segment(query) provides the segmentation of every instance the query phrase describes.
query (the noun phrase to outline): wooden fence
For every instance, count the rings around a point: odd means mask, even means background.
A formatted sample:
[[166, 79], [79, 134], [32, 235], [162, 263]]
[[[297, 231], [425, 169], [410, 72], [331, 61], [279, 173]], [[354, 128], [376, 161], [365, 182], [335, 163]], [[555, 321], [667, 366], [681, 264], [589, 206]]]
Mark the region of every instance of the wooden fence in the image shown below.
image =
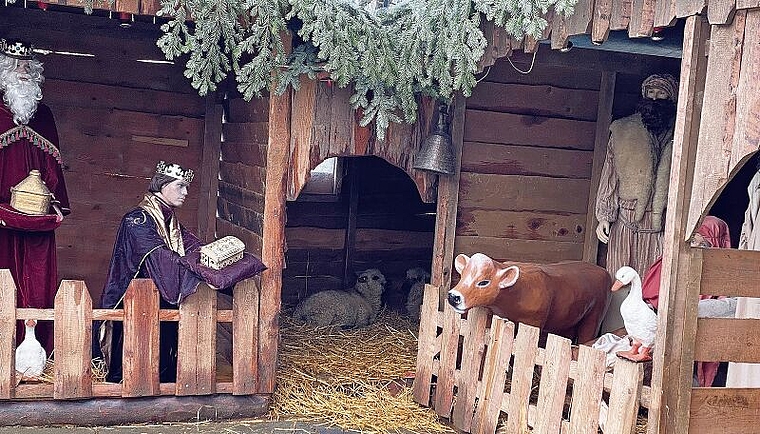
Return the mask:
[[[1, 269], [0, 274], [0, 400], [27, 399], [47, 399], [64, 400], [97, 397], [134, 397], [168, 395], [208, 395], [222, 393], [237, 395], [259, 394], [257, 377], [258, 367], [257, 338], [259, 287], [253, 278], [235, 285], [232, 310], [217, 310], [217, 293], [202, 282], [198, 290], [176, 309], [159, 309], [159, 293], [151, 279], [134, 279], [125, 294], [123, 309], [94, 309], [85, 282], [64, 280], [57, 291], [54, 309], [16, 308], [16, 288], [9, 270]], [[54, 321], [54, 370], [52, 383], [17, 383], [15, 368], [15, 340], [16, 320]], [[124, 321], [123, 383], [92, 382], [91, 369], [93, 320]], [[179, 321], [177, 377], [175, 383], [159, 383], [159, 325], [161, 321]], [[232, 323], [234, 340], [232, 370], [232, 381], [217, 381], [216, 332], [218, 322]]]
[[[521, 323], [515, 339], [515, 324], [494, 315], [488, 325], [489, 312], [485, 309], [470, 310], [465, 321], [452, 309], [447, 308], [442, 312], [437, 310], [439, 289], [431, 285], [426, 285], [420, 329], [417, 370], [414, 386], [415, 401], [426, 406], [432, 406], [439, 415], [450, 419], [457, 428], [466, 432], [494, 434], [503, 412], [507, 417], [503, 427], [506, 433], [524, 433], [531, 427], [535, 433], [597, 433], [600, 426], [606, 434], [632, 433], [635, 428], [639, 405], [648, 406], [649, 388], [643, 386], [643, 365], [620, 359], [616, 362], [614, 374], [605, 372], [605, 353], [586, 346], [579, 346], [577, 360], [573, 360], [571, 341], [555, 335], [548, 335], [546, 348], [539, 347], [539, 329]], [[537, 396], [534, 392], [534, 374], [540, 370]]]

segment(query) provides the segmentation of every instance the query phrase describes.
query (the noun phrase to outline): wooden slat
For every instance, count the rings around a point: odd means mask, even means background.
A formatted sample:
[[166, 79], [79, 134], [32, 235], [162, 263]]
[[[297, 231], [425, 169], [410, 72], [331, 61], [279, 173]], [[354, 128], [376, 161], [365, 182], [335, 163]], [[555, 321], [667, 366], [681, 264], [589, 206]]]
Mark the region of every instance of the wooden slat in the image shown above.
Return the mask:
[[[592, 90], [565, 88], [549, 85], [533, 85], [513, 83], [505, 84], [494, 82], [484, 81], [475, 87], [472, 94], [467, 100], [467, 108], [471, 109], [518, 114], [529, 114], [560, 118], [592, 121], [596, 119], [597, 109], [596, 104], [590, 102], [597, 99], [596, 92]], [[510, 98], [504, 98], [507, 94]]]
[[616, 73], [606, 72], [601, 75], [600, 85], [596, 132], [593, 159], [593, 165], [590, 183], [588, 207], [585, 224], [584, 243], [583, 260], [589, 262], [596, 263], [597, 254], [599, 243], [595, 230], [598, 223], [595, 216], [596, 197], [600, 182], [602, 168], [606, 154], [609, 135], [609, 126], [611, 122], [616, 80]]
[[200, 191], [198, 213], [198, 237], [206, 243], [214, 241], [216, 230], [216, 209], [218, 192], [222, 120], [223, 108], [220, 104], [215, 104], [215, 96], [208, 96], [206, 106], [206, 114], [204, 122], [204, 134], [202, 152], [202, 169], [198, 187]]
[[707, 60], [707, 76], [711, 78], [705, 83], [704, 100], [712, 102], [704, 107], [700, 123], [699, 140], [694, 171], [694, 181], [689, 206], [688, 235], [694, 232], [702, 215], [706, 214], [717, 197], [716, 193], [723, 189], [729, 178], [729, 169], [734, 137], [737, 97], [744, 36], [746, 12], [739, 12], [730, 26], [712, 26], [709, 50], [710, 55]]
[[[551, 48], [555, 50], [565, 48], [568, 44], [569, 35], [567, 21], [568, 23], [568, 17], [557, 14], [550, 23], [551, 29]], [[526, 42], [530, 40], [527, 37]]]
[[92, 395], [92, 377], [91, 370], [92, 348], [92, 303], [89, 292], [83, 281], [63, 280], [60, 285], [55, 297], [54, 347], [55, 345], [54, 384], [53, 399], [70, 399], [87, 398]]
[[606, 40], [609, 34], [610, 26], [610, 21], [612, 13], [613, 0], [597, 0], [594, 5], [593, 14], [593, 19], [591, 37], [593, 43], [601, 43]]
[[702, 259], [702, 271], [700, 293], [706, 295], [719, 295], [749, 297], [760, 297], [760, 266], [760, 251], [728, 249], [706, 249], [701, 251]]
[[736, 8], [739, 9], [745, 9], [756, 8], [760, 7], [760, 1], [758, 0], [736, 0]]
[[577, 366], [580, 368], [573, 384], [572, 408], [570, 418], [569, 434], [583, 434], [596, 432], [599, 421], [599, 406], [603, 390], [606, 366], [605, 356], [603, 352], [584, 345], [580, 345]]
[[268, 122], [269, 101], [267, 96], [259, 98], [253, 98], [250, 102], [246, 101], [242, 98], [235, 98], [228, 100], [229, 112], [229, 122], [234, 123], [261, 122]]
[[470, 433], [474, 415], [478, 384], [478, 378], [485, 350], [486, 340], [486, 326], [490, 316], [488, 309], [482, 308], [477, 308], [469, 311], [467, 318], [468, 328], [462, 333], [463, 337], [460, 374], [458, 375], [456, 401], [452, 415], [452, 421], [457, 428]]
[[246, 251], [259, 255], [261, 254], [262, 246], [262, 239], [260, 235], [222, 219], [217, 218], [217, 236], [222, 237], [228, 235], [233, 235], [243, 241], [246, 247]]
[[747, 10], [744, 39], [749, 42], [743, 45], [741, 68], [737, 89], [736, 120], [736, 131], [734, 137], [734, 143], [732, 148], [730, 169], [736, 168], [752, 154], [760, 149], [760, 122], [758, 115], [760, 104], [760, 84], [755, 78], [760, 76], [760, 48], [756, 42], [760, 39], [760, 10], [756, 9]]
[[487, 237], [457, 236], [455, 242], [456, 252], [471, 255], [482, 251], [497, 260], [502, 261], [508, 260], [513, 261], [548, 263], [566, 260], [581, 260], [583, 253], [583, 243], [563, 242]]
[[554, 211], [581, 214], [586, 213], [588, 208], [589, 180], [579, 179], [565, 179], [512, 175], [498, 175], [467, 173], [462, 173], [460, 185], [460, 206], [484, 209], [523, 211]]
[[449, 306], [444, 309], [444, 317], [440, 357], [440, 366], [437, 378], [435, 400], [434, 408], [437, 414], [446, 418], [451, 418], [454, 394], [456, 362], [459, 346], [461, 315], [457, 313]]
[[16, 321], [16, 287], [12, 276], [9, 269], [0, 269], [0, 399], [10, 399], [14, 397], [14, 386], [16, 385], [15, 374]]
[[135, 14], [138, 14], [140, 10], [139, 5], [141, 0], [115, 0], [116, 4], [116, 10], [122, 12], [127, 12]]
[[688, 205], [691, 195], [700, 117], [703, 101], [700, 90], [704, 88], [707, 65], [706, 51], [709, 26], [701, 17], [689, 17], [685, 25], [683, 54], [676, 121], [674, 131], [674, 144], [670, 178], [670, 187], [667, 208], [668, 212], [663, 243], [663, 263], [657, 333], [655, 345], [652, 380], [652, 404], [649, 412], [648, 433], [675, 432], [688, 423], [688, 408], [693, 370], [693, 340], [696, 330], [696, 313], [694, 302], [698, 297], [698, 281], [694, 283], [689, 246], [684, 242], [688, 216]]
[[692, 392], [690, 411], [689, 433], [698, 434], [743, 434], [757, 432], [760, 418], [760, 394], [757, 389], [731, 388], [694, 388]]
[[667, 27], [672, 25], [676, 18], [676, 0], [657, 0], [655, 6], [654, 23], [654, 27]]
[[[18, 319], [30, 319], [51, 321], [55, 319], [55, 313], [54, 309], [17, 308], [16, 315]], [[93, 321], [110, 320], [123, 321], [125, 316], [122, 309], [92, 309]], [[179, 321], [179, 311], [175, 309], [161, 309], [159, 312], [159, 321]], [[232, 310], [225, 309], [217, 311], [217, 318], [218, 322], [233, 322], [233, 315]]]
[[222, 128], [225, 140], [232, 143], [267, 143], [269, 122], [255, 122], [235, 123], [227, 122], [222, 125]]
[[612, 0], [612, 11], [609, 26], [610, 30], [623, 30], [627, 29], [630, 21], [632, 4], [632, 0]]
[[253, 394], [257, 391], [258, 367], [258, 343], [259, 287], [255, 278], [251, 278], [235, 285], [233, 299], [233, 386], [232, 393], [236, 395], [244, 395]]
[[479, 398], [478, 405], [473, 419], [472, 432], [477, 433], [489, 434], [495, 432], [504, 399], [504, 385], [509, 367], [509, 361], [511, 357], [514, 340], [514, 324], [502, 318], [494, 316], [491, 322], [491, 331], [484, 365], [482, 394]]
[[241, 163], [231, 163], [223, 161], [220, 164], [220, 179], [224, 180], [235, 185], [235, 186], [261, 194], [264, 192], [265, 178], [265, 168], [258, 166], [252, 166]]
[[439, 290], [437, 286], [426, 284], [423, 295], [423, 303], [421, 308], [419, 333], [418, 338], [418, 351], [416, 365], [416, 373], [412, 388], [415, 401], [420, 404], [427, 407], [430, 403], [432, 369], [433, 357], [440, 352], [440, 347], [436, 344]]
[[179, 305], [180, 318], [179, 322], [176, 391], [176, 395], [205, 395], [215, 393], [217, 344], [216, 337], [217, 317], [216, 319], [217, 293], [202, 281], [198, 286], [196, 293], [191, 295]]
[[124, 397], [136, 397], [158, 395], [159, 391], [159, 296], [157, 288], [151, 279], [133, 279], [128, 288], [124, 300], [123, 387], [122, 393]]
[[591, 178], [593, 152], [584, 150], [573, 150], [546, 148], [540, 148], [528, 146], [518, 146], [472, 142], [465, 142], [463, 154], [462, 167], [462, 172], [470, 172], [492, 174], [542, 176], [558, 178], [575, 178], [586, 179]]
[[708, 4], [708, 11], [707, 15], [709, 23], [713, 25], [724, 25], [731, 22], [736, 9], [736, 0], [710, 0]]
[[[595, 4], [595, 0], [578, 0], [573, 9], [573, 13], [567, 18], [567, 31], [570, 36], [574, 35], [587, 34], [591, 26], [592, 17], [594, 13]], [[553, 17], [556, 19], [557, 15]]]
[[537, 411], [539, 416], [532, 432], [546, 434], [554, 434], [560, 432], [564, 406], [567, 390], [569, 369], [571, 358], [571, 340], [550, 333], [547, 339], [544, 364], [541, 372], [539, 393], [537, 405]]
[[511, 388], [505, 409], [508, 415], [508, 419], [504, 426], [509, 433], [522, 433], [528, 428], [528, 406], [532, 385], [535, 363], [538, 352], [539, 329], [520, 323], [514, 345], [514, 360], [511, 381]]
[[676, 0], [676, 16], [679, 18], [689, 17], [700, 13], [703, 11], [707, 4], [706, 0]]
[[615, 363], [613, 385], [610, 393], [608, 418], [605, 428], [605, 432], [614, 433], [631, 433], [635, 430], [639, 404], [638, 404], [642, 386], [644, 369], [642, 364], [620, 359]]
[[701, 361], [724, 361], [756, 363], [760, 361], [760, 320], [754, 319], [712, 318], [698, 318], [697, 323], [697, 329], [694, 359]]
[[[316, 110], [317, 102], [316, 95], [318, 82], [301, 76], [301, 88], [293, 94], [292, 106], [293, 116], [291, 124], [291, 150], [288, 187], [288, 199], [292, 200], [296, 198], [310, 176], [311, 164], [309, 146], [313, 142], [312, 138], [316, 131]], [[322, 146], [328, 146], [330, 142], [322, 143]]]
[[460, 208], [457, 218], [458, 233], [462, 236], [481, 236], [505, 238], [554, 241], [583, 242], [586, 237], [586, 216], [582, 214], [554, 214], [550, 213], [485, 210], [470, 208]]
[[[594, 145], [595, 122], [562, 119], [540, 116], [533, 116], [476, 110], [467, 110], [464, 140], [491, 143], [498, 143], [520, 145], [592, 150]], [[561, 130], [563, 134], [556, 133]]]
[[278, 316], [280, 309], [285, 250], [285, 239], [286, 195], [288, 179], [291, 119], [291, 89], [280, 95], [273, 95], [270, 99], [267, 160], [264, 215], [268, 217], [264, 220], [262, 240], [262, 260], [269, 268], [262, 273], [259, 322], [258, 361], [259, 393], [272, 393], [275, 387], [279, 332]]

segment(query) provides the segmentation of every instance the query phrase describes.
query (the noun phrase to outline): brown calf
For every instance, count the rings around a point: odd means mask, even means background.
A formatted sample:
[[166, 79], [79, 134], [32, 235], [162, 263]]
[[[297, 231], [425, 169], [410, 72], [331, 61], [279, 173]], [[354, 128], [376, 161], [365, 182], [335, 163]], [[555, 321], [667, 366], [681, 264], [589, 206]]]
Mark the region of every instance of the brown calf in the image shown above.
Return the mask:
[[610, 301], [611, 277], [605, 269], [596, 265], [579, 261], [550, 264], [520, 263], [514, 262], [500, 263], [481, 253], [476, 253], [471, 258], [461, 253], [455, 260], [455, 267], [461, 276], [459, 283], [448, 292], [448, 302], [460, 314], [474, 307], [487, 307], [495, 314], [516, 323], [520, 322], [538, 327], [546, 332], [560, 335], [581, 343], [589, 341], [595, 338]]

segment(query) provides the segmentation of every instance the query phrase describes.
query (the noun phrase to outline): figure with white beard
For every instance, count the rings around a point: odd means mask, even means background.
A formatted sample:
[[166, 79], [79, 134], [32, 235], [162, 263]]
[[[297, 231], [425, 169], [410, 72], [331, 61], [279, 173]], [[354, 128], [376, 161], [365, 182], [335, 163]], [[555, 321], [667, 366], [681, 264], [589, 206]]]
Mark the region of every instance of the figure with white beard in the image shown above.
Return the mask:
[[[54, 230], [60, 225], [64, 215], [69, 214], [69, 203], [63, 176], [61, 153], [59, 149], [57, 129], [50, 109], [39, 102], [42, 98], [43, 67], [41, 62], [34, 58], [32, 46], [20, 41], [0, 39], [0, 89], [3, 103], [0, 107], [0, 269], [10, 269], [17, 288], [17, 307], [52, 308], [58, 283], [55, 238]], [[54, 195], [53, 202], [56, 212], [41, 216], [26, 215], [10, 207], [11, 189], [28, 176], [31, 170], [38, 170], [47, 187]], [[37, 338], [49, 353], [53, 346], [52, 322], [41, 321], [36, 328]], [[20, 321], [17, 330], [17, 342], [22, 342], [24, 326]]]

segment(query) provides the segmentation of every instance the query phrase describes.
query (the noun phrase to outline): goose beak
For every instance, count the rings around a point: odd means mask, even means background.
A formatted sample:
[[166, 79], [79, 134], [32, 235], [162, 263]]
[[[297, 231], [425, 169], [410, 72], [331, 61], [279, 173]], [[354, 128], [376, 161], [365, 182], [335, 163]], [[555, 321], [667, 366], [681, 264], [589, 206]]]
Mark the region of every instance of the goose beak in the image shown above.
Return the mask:
[[611, 288], [611, 291], [614, 292], [618, 291], [621, 288], [627, 285], [618, 280], [616, 280]]
[[35, 327], [37, 322], [36, 321], [32, 319], [28, 319], [27, 321], [26, 319], [25, 325], [28, 327]]

